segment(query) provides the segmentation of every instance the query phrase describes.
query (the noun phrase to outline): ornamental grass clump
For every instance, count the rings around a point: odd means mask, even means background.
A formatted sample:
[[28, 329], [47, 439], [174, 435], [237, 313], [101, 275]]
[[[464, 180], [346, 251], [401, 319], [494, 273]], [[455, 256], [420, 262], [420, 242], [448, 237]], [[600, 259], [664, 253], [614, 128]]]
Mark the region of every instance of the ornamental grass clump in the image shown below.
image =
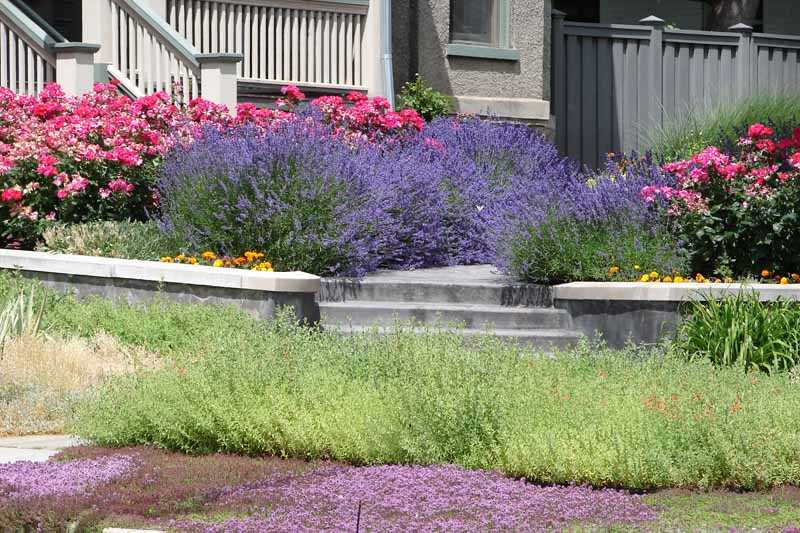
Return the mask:
[[745, 291], [736, 295], [720, 299], [704, 298], [693, 300], [684, 307], [686, 317], [681, 324], [676, 346], [690, 358], [707, 359], [718, 365], [739, 367], [747, 370], [753, 368], [768, 372], [785, 371], [794, 367], [800, 360], [800, 305], [794, 301], [781, 299], [762, 303], [756, 291]]

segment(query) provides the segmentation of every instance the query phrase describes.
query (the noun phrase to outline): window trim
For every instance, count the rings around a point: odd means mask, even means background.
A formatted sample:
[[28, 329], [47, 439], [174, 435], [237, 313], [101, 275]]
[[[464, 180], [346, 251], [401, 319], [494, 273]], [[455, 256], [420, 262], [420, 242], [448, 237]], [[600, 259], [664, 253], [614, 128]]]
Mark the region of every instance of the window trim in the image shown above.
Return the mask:
[[[452, 22], [452, 0], [449, 2], [450, 16], [450, 20], [449, 43], [447, 47], [447, 55], [454, 55], [506, 59], [513, 59], [510, 57], [495, 57], [498, 55], [481, 49], [486, 49], [512, 52], [516, 52], [517, 60], [519, 54], [511, 48], [510, 39], [510, 0], [495, 0], [496, 4], [497, 14], [495, 23], [497, 36], [497, 44], [489, 44], [476, 41], [453, 39]], [[499, 55], [503, 56], [514, 55], [501, 52]], [[472, 50], [479, 55], [471, 55]], [[452, 47], [453, 53], [450, 52]]]

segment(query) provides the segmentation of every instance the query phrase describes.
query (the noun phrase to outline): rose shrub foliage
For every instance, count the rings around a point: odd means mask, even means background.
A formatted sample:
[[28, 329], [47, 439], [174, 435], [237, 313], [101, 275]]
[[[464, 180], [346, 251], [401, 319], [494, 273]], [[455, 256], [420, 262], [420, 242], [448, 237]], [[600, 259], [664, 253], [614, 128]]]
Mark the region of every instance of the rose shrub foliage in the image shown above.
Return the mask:
[[800, 272], [800, 247], [796, 244], [800, 226], [797, 208], [800, 203], [800, 128], [790, 138], [776, 139], [773, 128], [757, 123], [750, 126], [746, 134], [739, 142], [738, 155], [725, 153], [715, 146], [709, 146], [689, 159], [664, 164], [664, 170], [676, 178], [676, 185], [651, 184], [641, 189], [642, 198], [653, 204], [657, 198], [666, 199], [664, 209], [692, 253], [695, 270], [743, 276], [756, 275], [764, 269], [783, 272]]

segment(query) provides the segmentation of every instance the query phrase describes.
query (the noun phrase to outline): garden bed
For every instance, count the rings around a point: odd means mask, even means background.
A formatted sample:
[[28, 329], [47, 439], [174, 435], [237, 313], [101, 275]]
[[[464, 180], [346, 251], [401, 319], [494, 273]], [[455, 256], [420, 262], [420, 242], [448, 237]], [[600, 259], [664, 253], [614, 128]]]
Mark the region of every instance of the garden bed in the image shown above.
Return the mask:
[[146, 302], [158, 297], [185, 303], [210, 303], [238, 306], [263, 319], [273, 318], [278, 307], [289, 306], [300, 320], [316, 323], [320, 318], [315, 296], [321, 286], [319, 277], [301, 272], [266, 272], [158, 262], [13, 250], [0, 250], [0, 269], [19, 271], [23, 276], [39, 280], [46, 286], [61, 292], [71, 292], [77, 296], [96, 295], [114, 300], [121, 299], [131, 303]]

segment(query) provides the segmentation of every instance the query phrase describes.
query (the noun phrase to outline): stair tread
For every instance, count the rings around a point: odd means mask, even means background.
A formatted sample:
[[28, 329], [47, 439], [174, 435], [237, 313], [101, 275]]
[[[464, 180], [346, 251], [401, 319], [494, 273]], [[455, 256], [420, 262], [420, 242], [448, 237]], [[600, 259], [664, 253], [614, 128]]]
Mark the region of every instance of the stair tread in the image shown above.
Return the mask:
[[406, 302], [361, 300], [355, 299], [342, 302], [324, 301], [319, 303], [320, 309], [345, 309], [349, 308], [368, 309], [409, 310], [443, 311], [474, 311], [512, 313], [521, 313], [534, 315], [545, 313], [562, 315], [567, 314], [565, 310], [547, 307], [506, 306], [497, 304], [429, 302]]

